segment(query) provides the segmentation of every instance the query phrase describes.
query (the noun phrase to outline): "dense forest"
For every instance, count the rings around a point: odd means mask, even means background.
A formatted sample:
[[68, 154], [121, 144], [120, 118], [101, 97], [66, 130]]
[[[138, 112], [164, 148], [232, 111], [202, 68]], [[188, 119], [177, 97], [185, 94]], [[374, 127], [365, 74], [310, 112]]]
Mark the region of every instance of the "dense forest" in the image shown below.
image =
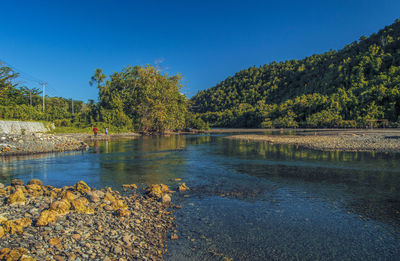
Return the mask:
[[379, 126], [400, 126], [400, 21], [396, 19], [395, 23], [368, 37], [364, 36], [338, 51], [332, 51], [298, 60], [275, 62], [258, 67], [252, 67], [236, 73], [233, 77], [229, 77], [214, 87], [197, 93], [191, 100], [191, 110], [201, 115], [202, 119], [208, 122], [213, 126], [224, 127], [254, 127], [259, 128], [288, 127], [363, 127], [372, 125]]
[[84, 129], [90, 130], [92, 126], [107, 127], [113, 132], [128, 131], [141, 131], [147, 133], [158, 133], [170, 130], [181, 130], [189, 128], [203, 129], [208, 128], [207, 124], [188, 110], [188, 99], [181, 92], [180, 75], [170, 76], [163, 74], [156, 68], [152, 66], [128, 66], [120, 72], [116, 72], [108, 77], [102, 73], [102, 69], [96, 69], [89, 83], [99, 89], [99, 103], [91, 100], [87, 103], [59, 97], [53, 97], [45, 96], [45, 106], [43, 110], [41, 91], [35, 88], [31, 89], [20, 84], [18, 80], [19, 74], [9, 67], [0, 65], [0, 119], [33, 120], [54, 122], [56, 127], [74, 127], [73, 131]]

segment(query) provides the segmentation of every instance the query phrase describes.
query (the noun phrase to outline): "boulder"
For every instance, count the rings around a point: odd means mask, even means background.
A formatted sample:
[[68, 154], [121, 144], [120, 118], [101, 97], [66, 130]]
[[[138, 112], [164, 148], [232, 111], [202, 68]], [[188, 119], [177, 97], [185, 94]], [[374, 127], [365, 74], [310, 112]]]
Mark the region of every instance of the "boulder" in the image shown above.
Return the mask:
[[137, 189], [137, 185], [135, 184], [124, 184], [123, 183], [122, 188], [127, 189]]
[[77, 197], [76, 195], [69, 191], [66, 191], [62, 193], [62, 199], [65, 199], [70, 202], [74, 201]]
[[7, 202], [9, 205], [18, 204], [25, 204], [25, 201], [26, 199], [22, 189], [21, 188], [17, 188], [15, 192], [9, 196]]
[[36, 260], [34, 259], [22, 259], [22, 257], [26, 255], [28, 252], [28, 250], [24, 248], [20, 247], [20, 248], [12, 250], [8, 248], [5, 248], [0, 251], [0, 260], [14, 261], [23, 260], [27, 261], [28, 260]]
[[80, 181], [74, 185], [74, 190], [75, 190], [81, 193], [81, 194], [85, 194], [86, 192], [91, 191], [90, 187], [83, 181]]
[[18, 179], [14, 179], [11, 181], [11, 185], [14, 186], [23, 186], [24, 185], [24, 181]]
[[170, 193], [169, 187], [163, 184], [152, 184], [146, 188], [146, 193], [150, 196], [159, 199], [161, 199], [164, 193]]
[[0, 238], [1, 238], [5, 235], [5, 231], [3, 227], [4, 226], [0, 226]]
[[121, 217], [126, 217], [130, 216], [131, 212], [129, 210], [125, 209], [120, 209], [117, 211], [117, 215]]
[[169, 194], [164, 194], [162, 197], [161, 202], [164, 203], [170, 203], [171, 202], [171, 198]]
[[3, 226], [5, 232], [12, 234], [22, 234], [23, 230], [23, 228], [31, 225], [32, 222], [33, 221], [28, 218], [22, 218], [24, 219], [10, 220], [4, 222], [2, 226]]
[[26, 189], [28, 194], [32, 196], [39, 196], [43, 195], [43, 191], [41, 185], [35, 184], [29, 184], [25, 186]]
[[128, 207], [123, 200], [116, 200], [112, 202], [111, 206], [113, 210], [125, 209], [129, 208]]
[[58, 201], [53, 202], [50, 206], [50, 210], [51, 210], [57, 213], [57, 215], [63, 215], [68, 214], [70, 209], [71, 205], [67, 199], [63, 199]]
[[43, 184], [41, 180], [37, 179], [32, 179], [26, 184], [30, 185], [34, 184], [37, 185], [42, 186]]
[[90, 208], [87, 207], [88, 203], [89, 203], [87, 199], [83, 197], [76, 199], [73, 202], [72, 200], [72, 205], [75, 211], [79, 213], [88, 214], [93, 214], [94, 212], [94, 210]]
[[36, 226], [45, 226], [49, 224], [49, 223], [56, 222], [57, 220], [57, 212], [56, 212], [52, 210], [45, 210], [43, 211], [42, 211], [38, 220], [36, 223]]

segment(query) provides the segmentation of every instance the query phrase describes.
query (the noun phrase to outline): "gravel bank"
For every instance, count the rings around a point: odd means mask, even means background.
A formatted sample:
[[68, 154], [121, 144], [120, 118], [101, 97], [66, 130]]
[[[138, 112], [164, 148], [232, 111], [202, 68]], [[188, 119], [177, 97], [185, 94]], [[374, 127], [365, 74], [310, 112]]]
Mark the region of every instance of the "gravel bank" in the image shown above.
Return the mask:
[[89, 146], [81, 140], [71, 137], [62, 136], [50, 134], [35, 133], [33, 134], [22, 135], [14, 134], [0, 134], [0, 156], [24, 155], [40, 153], [55, 152], [83, 150], [87, 150]]
[[332, 133], [314, 133], [314, 135], [237, 135], [226, 137], [232, 139], [252, 141], [265, 142], [280, 144], [285, 144], [294, 145], [311, 149], [328, 151], [332, 151], [336, 150], [341, 151], [364, 151], [387, 152], [400, 152], [400, 133], [365, 133], [361, 132], [355, 133], [338, 132]]
[[[165, 250], [164, 245], [168, 232], [174, 224], [174, 219], [167, 207], [174, 207], [170, 202], [170, 191], [166, 185], [153, 185], [148, 187], [145, 195], [136, 194], [136, 185], [123, 185], [125, 192], [112, 191], [110, 187], [97, 190], [91, 188], [81, 181], [74, 185], [61, 188], [56, 188], [52, 186], [44, 186], [40, 180], [31, 180], [26, 186], [22, 180], [13, 180], [10, 186], [5, 187], [0, 183], [0, 260], [129, 260], [162, 260]], [[170, 238], [176, 239], [177, 235], [173, 233]]]

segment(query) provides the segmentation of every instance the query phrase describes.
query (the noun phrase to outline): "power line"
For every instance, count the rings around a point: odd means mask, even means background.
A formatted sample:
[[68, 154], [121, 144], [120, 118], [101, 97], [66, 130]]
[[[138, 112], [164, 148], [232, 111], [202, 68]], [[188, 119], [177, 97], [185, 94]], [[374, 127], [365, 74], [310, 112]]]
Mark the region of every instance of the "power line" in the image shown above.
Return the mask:
[[42, 82], [42, 80], [27, 73], [23, 71], [8, 63], [2, 59], [1, 58], [0, 62], [6, 65], [11, 68], [15, 71], [20, 73], [23, 74], [28, 77], [33, 81], [37, 82], [38, 83]]

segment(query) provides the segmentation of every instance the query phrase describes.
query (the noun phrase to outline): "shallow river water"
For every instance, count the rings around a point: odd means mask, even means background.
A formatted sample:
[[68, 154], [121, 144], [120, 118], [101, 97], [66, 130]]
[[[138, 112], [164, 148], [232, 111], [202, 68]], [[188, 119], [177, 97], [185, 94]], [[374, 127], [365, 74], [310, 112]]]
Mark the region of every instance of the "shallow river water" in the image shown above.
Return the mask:
[[182, 206], [175, 214], [179, 239], [167, 241], [166, 260], [255, 260], [400, 260], [400, 154], [357, 153], [351, 152], [323, 152], [301, 149], [291, 146], [275, 145], [225, 139], [223, 135], [187, 135], [165, 137], [145, 137], [134, 140], [99, 142], [93, 145], [90, 151], [20, 157], [0, 160], [0, 183], [10, 184], [11, 179], [18, 178], [27, 181], [33, 178], [40, 178], [44, 184], [57, 186], [72, 185], [81, 179], [94, 187], [111, 186], [118, 190], [122, 184], [135, 183], [142, 186], [153, 183], [164, 183], [176, 190], [175, 178], [180, 178], [192, 189], [185, 195], [177, 192], [173, 196], [173, 202]]

